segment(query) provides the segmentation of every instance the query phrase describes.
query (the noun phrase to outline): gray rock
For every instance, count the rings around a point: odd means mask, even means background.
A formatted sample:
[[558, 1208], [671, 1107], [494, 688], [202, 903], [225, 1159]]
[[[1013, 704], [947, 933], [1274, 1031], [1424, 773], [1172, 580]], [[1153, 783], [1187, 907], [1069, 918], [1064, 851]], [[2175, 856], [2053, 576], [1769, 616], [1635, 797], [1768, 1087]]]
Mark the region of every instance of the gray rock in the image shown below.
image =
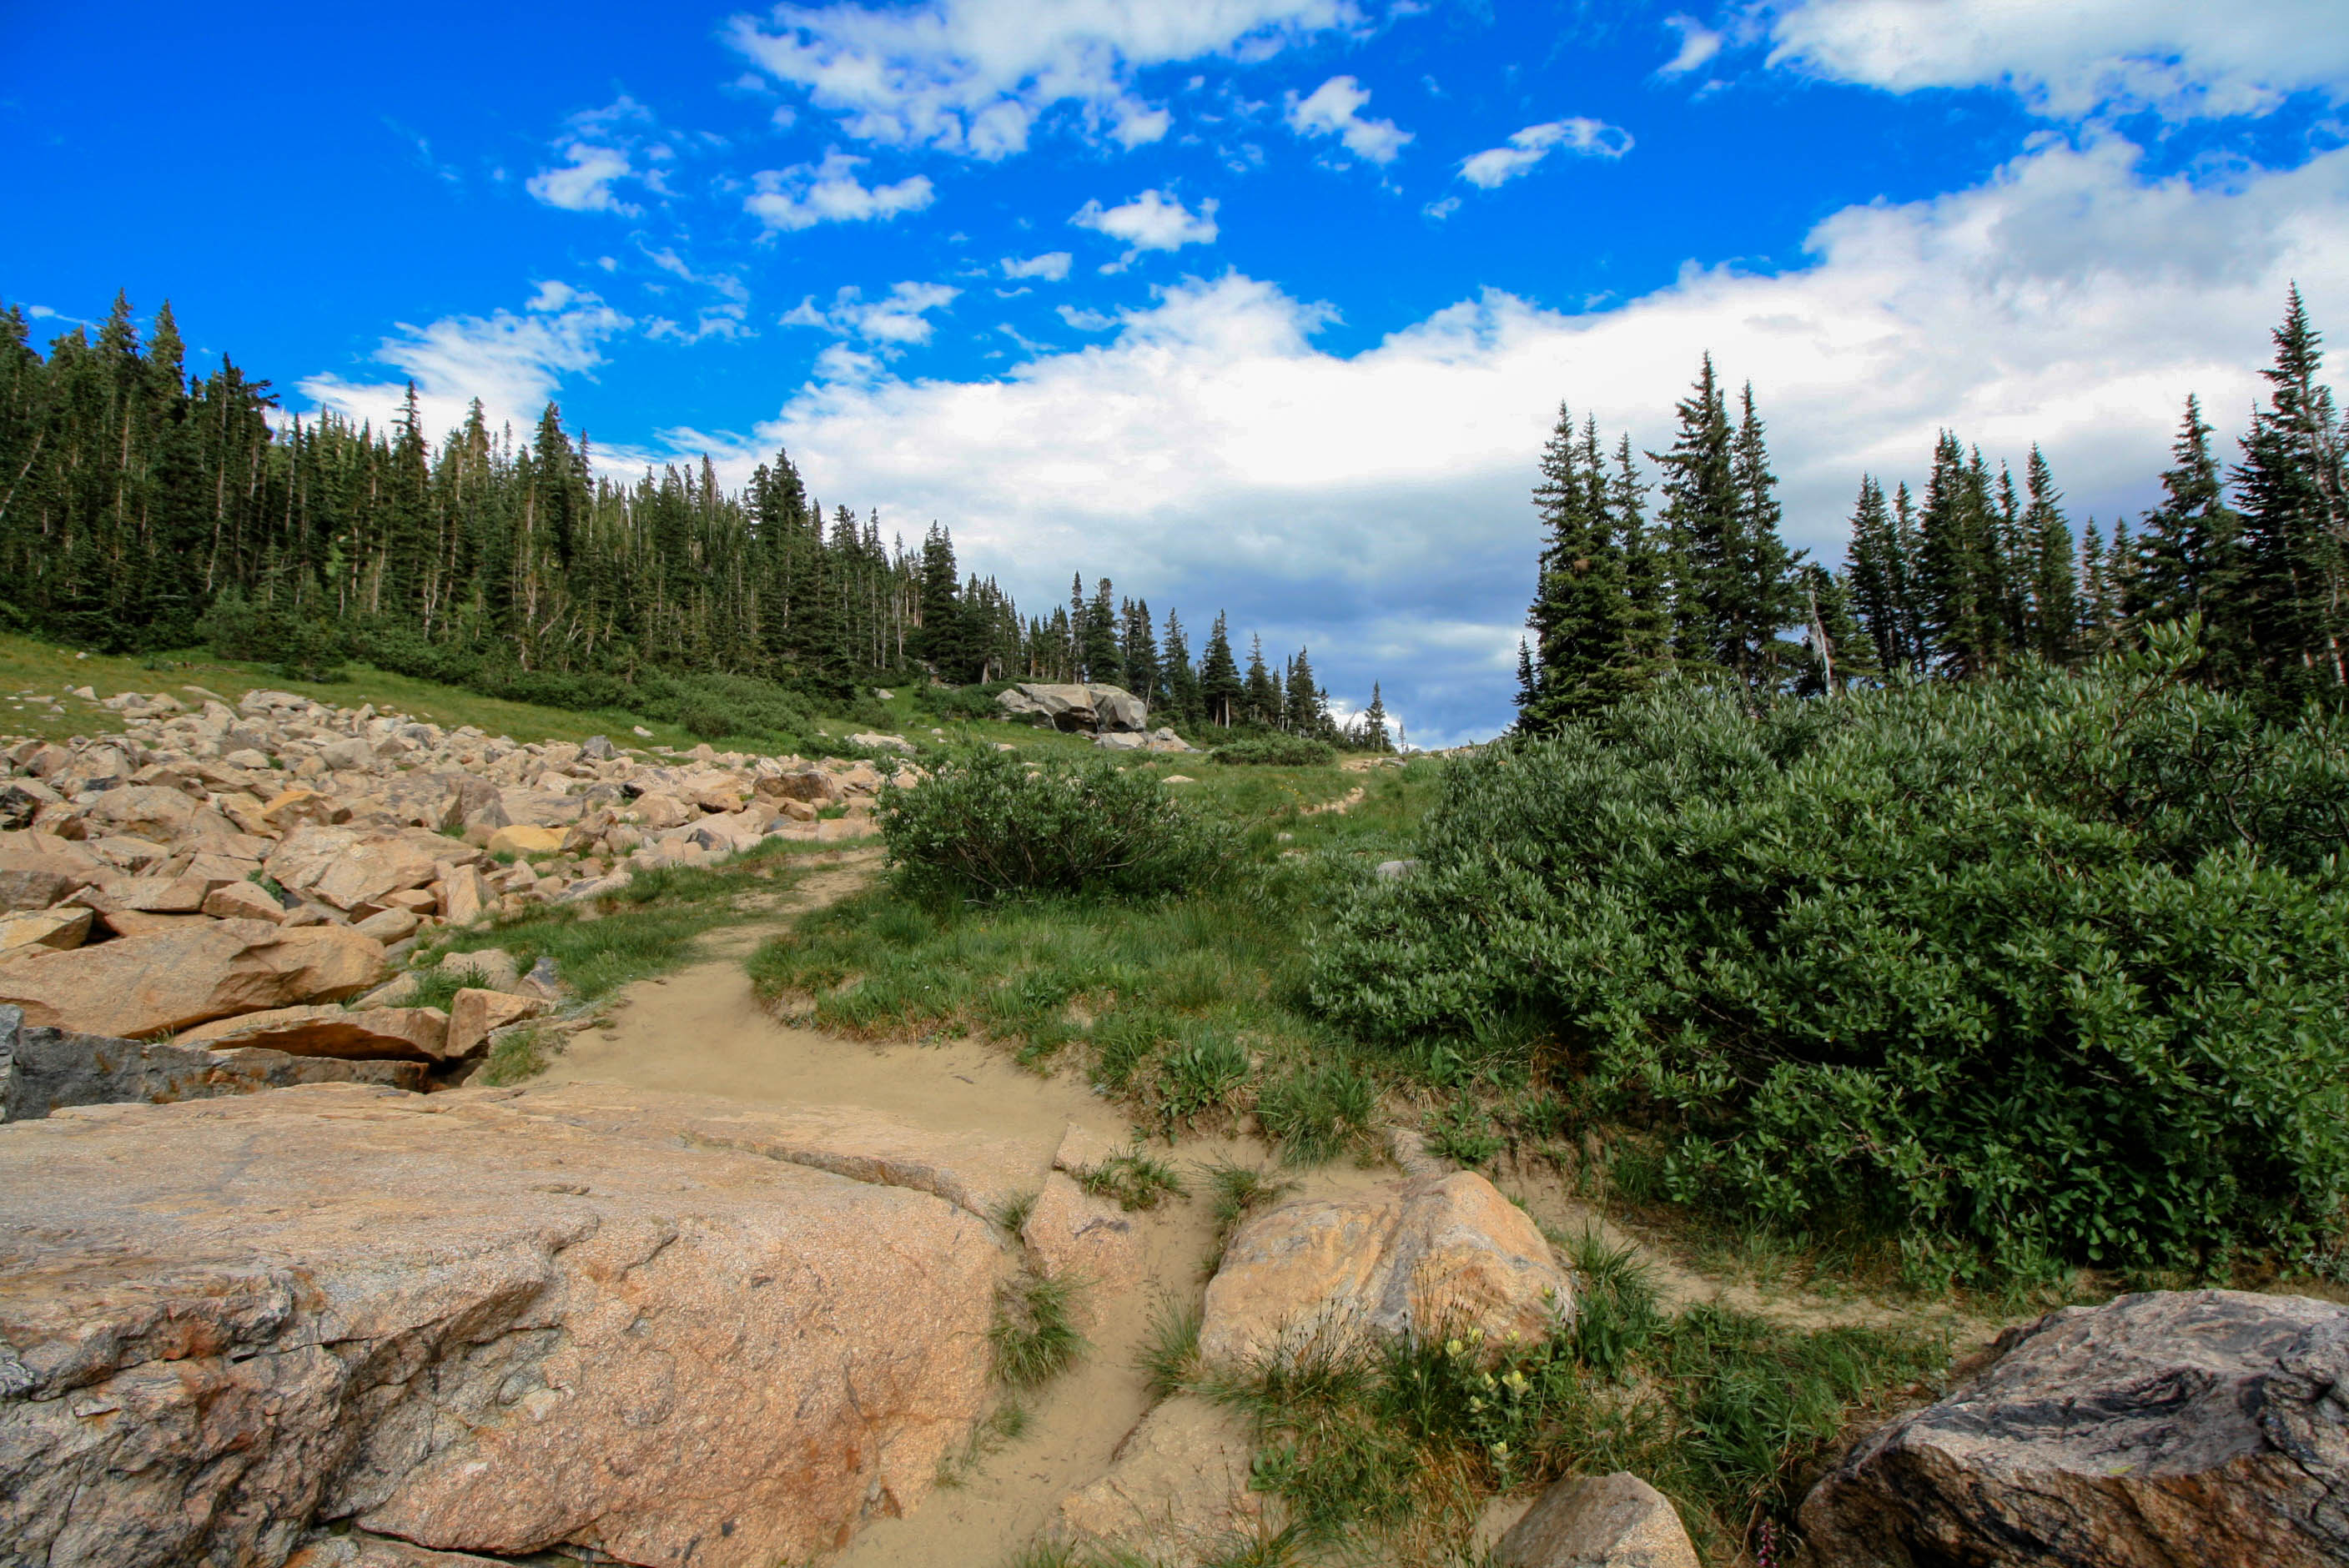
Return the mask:
[[1380, 862], [1375, 868], [1375, 875], [1381, 880], [1399, 880], [1418, 869], [1421, 863], [1417, 859], [1399, 859]]
[[1146, 707], [1140, 698], [1115, 686], [1023, 683], [998, 696], [998, 704], [1011, 717], [1040, 717], [1065, 732], [1123, 733], [1141, 732], [1147, 728]]
[[133, 1102], [161, 1103], [243, 1094], [306, 1083], [351, 1082], [418, 1091], [424, 1088], [424, 1067], [419, 1063], [332, 1060], [298, 1057], [266, 1048], [212, 1050], [205, 1047], [128, 1040], [23, 1025], [22, 1008], [0, 1006], [0, 1122], [39, 1119], [64, 1107]]
[[1570, 1477], [1553, 1484], [1497, 1544], [1493, 1559], [1497, 1568], [1701, 1568], [1699, 1558], [1671, 1501], [1642, 1480], [1626, 1471], [1599, 1478]]
[[607, 760], [616, 755], [616, 749], [608, 738], [601, 734], [590, 737], [580, 748], [580, 757], [596, 761]]
[[2130, 1295], [2096, 1308], [2066, 1308], [2002, 1337], [1999, 1360], [1969, 1385], [1868, 1436], [1804, 1501], [1800, 1523], [1825, 1568], [2313, 1568], [2349, 1560], [2349, 1306], [2309, 1298], [2204, 1290]]

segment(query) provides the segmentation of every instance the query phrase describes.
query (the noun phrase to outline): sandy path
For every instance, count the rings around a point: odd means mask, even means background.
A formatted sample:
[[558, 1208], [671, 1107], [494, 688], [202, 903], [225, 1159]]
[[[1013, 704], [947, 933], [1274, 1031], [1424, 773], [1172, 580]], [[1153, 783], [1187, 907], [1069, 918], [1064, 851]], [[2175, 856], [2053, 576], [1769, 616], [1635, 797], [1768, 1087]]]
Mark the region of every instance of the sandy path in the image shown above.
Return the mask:
[[[758, 1004], [740, 960], [792, 918], [864, 887], [879, 868], [878, 851], [858, 850], [811, 872], [774, 902], [770, 916], [710, 932], [688, 967], [622, 991], [600, 1027], [577, 1037], [545, 1075], [550, 1081], [594, 1080], [724, 1097], [761, 1105], [833, 1104], [868, 1107], [940, 1131], [982, 1131], [1031, 1147], [1041, 1171], [1071, 1122], [1119, 1143], [1132, 1132], [1123, 1113], [1073, 1074], [1040, 1078], [983, 1041], [864, 1044], [781, 1023]], [[1090, 1349], [1075, 1368], [1022, 1399], [1030, 1417], [1024, 1433], [971, 1456], [908, 1517], [874, 1520], [835, 1560], [838, 1568], [924, 1568], [934, 1565], [1001, 1563], [1048, 1524], [1060, 1498], [1098, 1477], [1151, 1402], [1134, 1362], [1161, 1300], [1198, 1303], [1213, 1231], [1203, 1164], [1219, 1158], [1266, 1165], [1266, 1150], [1252, 1142], [1186, 1138], [1172, 1160], [1192, 1191], [1142, 1217], [1148, 1276], [1142, 1289], [1091, 1305]], [[1313, 1174], [1309, 1190], [1334, 1190], [1378, 1180], [1381, 1173], [1339, 1168]]]

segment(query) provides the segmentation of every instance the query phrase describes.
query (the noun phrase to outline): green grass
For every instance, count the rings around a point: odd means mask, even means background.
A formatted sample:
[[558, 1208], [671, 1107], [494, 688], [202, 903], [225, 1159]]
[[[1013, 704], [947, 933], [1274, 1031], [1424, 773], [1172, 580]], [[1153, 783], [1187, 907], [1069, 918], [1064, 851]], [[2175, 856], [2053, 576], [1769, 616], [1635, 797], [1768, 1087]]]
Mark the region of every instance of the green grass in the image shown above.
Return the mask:
[[1049, 1381], [1071, 1364], [1086, 1349], [1086, 1341], [1073, 1324], [1078, 1284], [1071, 1279], [1026, 1275], [999, 1290], [997, 1318], [989, 1333], [996, 1377], [1015, 1388], [1032, 1388]]
[[1075, 1176], [1080, 1186], [1093, 1195], [1112, 1199], [1126, 1212], [1154, 1209], [1166, 1197], [1185, 1193], [1184, 1182], [1171, 1166], [1137, 1147], [1120, 1151]]
[[1578, 1321], [1557, 1337], [1536, 1346], [1495, 1347], [1472, 1334], [1375, 1346], [1334, 1338], [1237, 1371], [1202, 1375], [1184, 1351], [1183, 1320], [1170, 1317], [1144, 1359], [1160, 1387], [1196, 1391], [1240, 1410], [1257, 1434], [1251, 1484], [1285, 1502], [1292, 1541], [1301, 1548], [1402, 1564], [1450, 1564], [1461, 1559], [1485, 1498], [1574, 1474], [1639, 1473], [1671, 1498], [1709, 1563], [1737, 1562], [1765, 1520], [1784, 1537], [1796, 1503], [1849, 1425], [1947, 1370], [1945, 1343], [1846, 1327], [1807, 1332], [1702, 1304], [1669, 1315], [1630, 1257], [1588, 1237], [1568, 1246], [1581, 1278]]
[[[1214, 1129], [1265, 1106], [1268, 1085], [1274, 1114], [1267, 1129], [1294, 1158], [1320, 1159], [1339, 1150], [1373, 1119], [1381, 1080], [1410, 1066], [1392, 1053], [1366, 1054], [1309, 1013], [1303, 992], [1307, 951], [1317, 919], [1378, 861], [1402, 853], [1442, 763], [1359, 775], [1331, 768], [1216, 770], [1182, 789], [1187, 799], [1238, 825], [1240, 865], [1227, 882], [1191, 894], [1124, 902], [1076, 898], [1002, 899], [984, 907], [911, 895], [892, 882], [812, 915], [755, 953], [749, 965], [759, 995], [771, 1003], [810, 1001], [815, 1026], [858, 1037], [936, 1038], [976, 1034], [1004, 1043], [1032, 1067], [1074, 1055], [1094, 1080], [1168, 1131]], [[1300, 808], [1339, 799], [1359, 782], [1368, 796], [1349, 812], [1300, 815]], [[1184, 759], [1137, 760], [1132, 765], [1174, 772]]]
[[1219, 1260], [1233, 1233], [1255, 1213], [1272, 1205], [1296, 1189], [1297, 1183], [1262, 1171], [1226, 1161], [1216, 1161], [1205, 1168], [1212, 1201], [1211, 1212], [1216, 1226], [1210, 1263]]

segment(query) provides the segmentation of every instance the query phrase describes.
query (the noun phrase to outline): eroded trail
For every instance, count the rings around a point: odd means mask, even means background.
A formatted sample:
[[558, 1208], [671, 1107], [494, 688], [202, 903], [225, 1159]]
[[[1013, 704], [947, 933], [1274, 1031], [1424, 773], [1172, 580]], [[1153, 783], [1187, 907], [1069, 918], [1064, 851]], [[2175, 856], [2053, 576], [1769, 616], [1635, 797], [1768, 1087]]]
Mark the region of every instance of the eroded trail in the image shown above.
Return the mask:
[[[796, 918], [866, 887], [880, 869], [878, 851], [858, 850], [820, 867], [775, 901], [771, 915], [709, 933], [689, 966], [621, 992], [602, 1027], [579, 1036], [546, 1075], [551, 1081], [595, 1081], [719, 1097], [766, 1107], [853, 1106], [881, 1112], [929, 1130], [1013, 1140], [1032, 1152], [1040, 1171], [1072, 1124], [1114, 1144], [1132, 1136], [1125, 1116], [1071, 1073], [1040, 1078], [982, 1040], [865, 1044], [781, 1022], [758, 1002], [741, 961], [759, 943]], [[1009, 1558], [1050, 1523], [1061, 1498], [1098, 1478], [1153, 1401], [1135, 1362], [1162, 1301], [1195, 1304], [1203, 1292], [1214, 1227], [1200, 1167], [1221, 1158], [1255, 1165], [1268, 1162], [1264, 1148], [1248, 1140], [1185, 1140], [1173, 1161], [1192, 1191], [1138, 1215], [1145, 1264], [1140, 1287], [1084, 1302], [1089, 1348], [1078, 1364], [1037, 1392], [1018, 1396], [1027, 1419], [1018, 1437], [988, 1439], [947, 1471], [944, 1483], [906, 1517], [872, 1519], [833, 1562], [844, 1568], [903, 1568], [947, 1563], [993, 1564]], [[1307, 1190], [1340, 1190], [1377, 1180], [1379, 1173], [1340, 1167], [1315, 1175]]]

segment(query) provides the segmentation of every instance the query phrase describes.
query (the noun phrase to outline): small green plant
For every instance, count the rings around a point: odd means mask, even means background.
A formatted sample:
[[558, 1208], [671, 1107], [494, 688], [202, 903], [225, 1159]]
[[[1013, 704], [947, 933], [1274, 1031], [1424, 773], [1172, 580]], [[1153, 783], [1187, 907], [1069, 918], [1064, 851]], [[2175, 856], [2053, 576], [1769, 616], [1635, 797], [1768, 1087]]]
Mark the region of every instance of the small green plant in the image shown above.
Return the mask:
[[1138, 1146], [1118, 1152], [1077, 1175], [1078, 1184], [1090, 1193], [1115, 1200], [1125, 1212], [1154, 1209], [1167, 1196], [1183, 1194], [1185, 1187], [1172, 1166], [1154, 1158]]
[[1201, 1115], [1226, 1109], [1250, 1076], [1251, 1061], [1246, 1047], [1220, 1031], [1191, 1030], [1189, 1039], [1162, 1057], [1154, 1088], [1162, 1122], [1170, 1127], [1178, 1121], [1187, 1128]]
[[1149, 1331], [1135, 1357], [1153, 1399], [1162, 1399], [1189, 1389], [1198, 1382], [1202, 1374], [1197, 1346], [1203, 1320], [1200, 1308], [1164, 1296], [1153, 1305]]
[[549, 1041], [543, 1027], [526, 1024], [508, 1031], [500, 1031], [480, 1072], [481, 1082], [490, 1087], [504, 1087], [518, 1083], [544, 1071], [551, 1052]]
[[1476, 1168], [1496, 1157], [1506, 1141], [1495, 1129], [1490, 1115], [1464, 1097], [1451, 1101], [1429, 1124], [1428, 1143], [1431, 1150], [1463, 1165]]
[[1029, 1275], [999, 1290], [997, 1317], [990, 1333], [996, 1375], [1007, 1385], [1023, 1388], [1038, 1387], [1064, 1370], [1085, 1348], [1085, 1339], [1074, 1326], [1073, 1314], [1078, 1285], [1069, 1278]]
[[1005, 1233], [1015, 1237], [1019, 1234], [1032, 1212], [1040, 1193], [1031, 1191], [1006, 1199], [996, 1210], [991, 1217], [995, 1224]]

